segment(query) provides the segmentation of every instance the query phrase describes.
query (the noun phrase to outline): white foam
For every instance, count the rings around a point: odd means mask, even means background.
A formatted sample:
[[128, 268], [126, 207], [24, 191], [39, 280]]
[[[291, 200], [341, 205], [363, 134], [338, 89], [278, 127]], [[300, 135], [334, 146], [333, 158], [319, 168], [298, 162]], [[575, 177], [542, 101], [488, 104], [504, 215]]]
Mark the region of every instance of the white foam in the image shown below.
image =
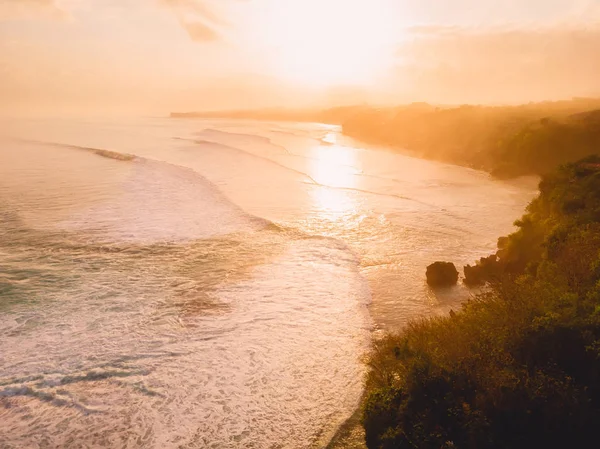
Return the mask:
[[246, 232], [264, 227], [266, 222], [250, 216], [230, 201], [213, 185], [197, 173], [189, 169], [146, 159], [138, 159], [131, 162], [132, 166], [129, 177], [121, 183], [116, 194], [109, 200], [77, 212], [68, 220], [64, 221], [58, 225], [65, 230], [77, 231], [81, 230], [96, 231], [98, 237], [111, 240], [147, 243], [165, 241], [186, 241], [213, 237], [238, 232]]
[[[5, 227], [0, 234], [0, 252], [4, 259], [2, 283], [12, 287], [0, 307], [0, 440], [12, 446], [187, 448], [288, 448], [321, 447], [340, 422], [352, 412], [360, 394], [363, 368], [359, 360], [368, 342], [369, 319], [364, 312], [370, 293], [361, 275], [366, 276], [375, 297], [370, 309], [378, 324], [395, 330], [409, 319], [454, 308], [464, 293], [457, 287], [448, 298], [430, 291], [424, 281], [424, 266], [439, 258], [465, 264], [493, 250], [496, 237], [509, 231], [533, 192], [495, 182], [474, 171], [387, 153], [338, 146], [319, 147], [318, 139], [336, 128], [294, 124], [291, 135], [271, 132], [272, 125], [240, 123], [220, 126], [209, 121], [148, 120], [124, 124], [50, 123], [43, 129], [23, 129], [24, 136], [139, 155], [138, 162], [103, 159], [92, 154], [63, 151], [52, 188], [45, 192], [40, 182], [33, 191], [43, 199], [26, 196], [29, 183], [45, 170], [33, 170], [29, 176], [2, 176], [2, 190], [8, 179], [18, 183], [20, 191], [7, 214], [11, 226], [18, 226], [21, 219], [34, 236]], [[206, 127], [230, 132], [210, 136], [243, 151], [228, 151], [221, 145], [194, 145], [195, 134]], [[244, 211], [271, 219], [283, 226], [277, 232]], [[309, 182], [303, 172], [330, 185], [342, 188], [325, 188]], [[69, 178], [79, 188], [68, 190], [57, 181]], [[270, 143], [242, 135], [253, 133], [271, 139]], [[285, 225], [320, 237], [305, 238]], [[360, 263], [341, 240], [360, 255]]]
[[40, 434], [52, 447], [69, 447], [81, 443], [89, 446], [156, 447], [272, 448], [275, 441], [285, 448], [305, 448], [324, 445], [336, 428], [355, 409], [361, 393], [364, 368], [359, 361], [369, 342], [367, 309], [368, 289], [358, 273], [356, 258], [338, 245], [327, 240], [303, 239], [282, 243], [287, 248], [271, 262], [256, 267], [242, 280], [223, 284], [212, 293], [216, 300], [228, 305], [228, 313], [201, 315], [177, 312], [170, 306], [160, 311], [159, 302], [172, 303], [171, 292], [165, 290], [161, 296], [140, 292], [136, 301], [134, 286], [126, 287], [130, 298], [110, 296], [94, 302], [89, 296], [44, 307], [19, 316], [18, 321], [34, 319], [43, 312], [43, 319], [32, 327], [13, 326], [1, 319], [4, 376], [21, 378], [0, 389], [0, 401], [12, 406], [0, 412], [3, 423], [0, 438], [10, 444], [33, 445]]

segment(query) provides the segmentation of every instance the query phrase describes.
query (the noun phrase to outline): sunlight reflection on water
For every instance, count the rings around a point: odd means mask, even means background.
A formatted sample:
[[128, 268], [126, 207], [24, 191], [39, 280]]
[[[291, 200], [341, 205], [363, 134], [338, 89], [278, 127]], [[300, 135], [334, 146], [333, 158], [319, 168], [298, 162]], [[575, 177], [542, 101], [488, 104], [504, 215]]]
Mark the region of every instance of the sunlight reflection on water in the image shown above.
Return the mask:
[[[340, 135], [340, 127], [315, 124], [269, 124], [249, 122], [146, 119], [129, 122], [86, 123], [54, 121], [10, 124], [16, 137], [69, 144], [22, 148], [0, 144], [0, 201], [0, 250], [7, 253], [0, 281], [10, 286], [10, 300], [0, 315], [0, 441], [16, 447], [34, 447], [42, 437], [45, 445], [55, 447], [244, 448], [301, 447], [323, 447], [340, 424], [354, 411], [361, 395], [364, 370], [361, 359], [372, 336], [402, 328], [410, 319], [445, 314], [458, 306], [467, 293], [462, 285], [446, 291], [431, 291], [424, 280], [425, 267], [434, 260], [450, 260], [461, 266], [495, 250], [496, 237], [509, 231], [536, 189], [497, 182], [476, 171], [369, 149]], [[76, 151], [74, 145], [136, 155], [135, 161], [100, 158], [97, 151]], [[215, 142], [195, 143], [199, 136]]]
[[357, 181], [360, 170], [357, 166], [358, 162], [356, 151], [350, 148], [337, 145], [331, 146], [320, 146], [313, 148], [310, 161], [309, 173], [314, 180], [318, 182], [320, 186], [312, 190], [315, 207], [323, 218], [333, 221], [339, 220], [345, 216], [354, 214], [356, 210], [356, 202], [350, 191], [341, 189], [355, 189], [359, 187]]

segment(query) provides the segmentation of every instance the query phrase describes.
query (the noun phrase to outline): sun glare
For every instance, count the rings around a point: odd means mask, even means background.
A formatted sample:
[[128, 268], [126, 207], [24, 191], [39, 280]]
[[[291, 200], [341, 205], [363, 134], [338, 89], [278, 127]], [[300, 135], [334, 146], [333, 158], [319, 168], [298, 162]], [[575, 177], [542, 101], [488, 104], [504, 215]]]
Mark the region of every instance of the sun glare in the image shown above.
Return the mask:
[[313, 191], [316, 206], [321, 212], [324, 218], [336, 220], [354, 210], [356, 206], [352, 198], [345, 189], [351, 189], [356, 188], [357, 176], [360, 172], [357, 163], [356, 153], [353, 149], [336, 145], [334, 132], [325, 137], [326, 146], [318, 146], [313, 149], [309, 171], [311, 176], [320, 186]]
[[271, 41], [275, 45], [274, 70], [284, 79], [309, 86], [358, 85], [372, 84], [391, 62], [390, 51], [394, 27], [388, 7], [390, 0], [305, 0], [296, 2], [283, 1], [271, 2], [268, 13], [271, 27], [268, 33]]

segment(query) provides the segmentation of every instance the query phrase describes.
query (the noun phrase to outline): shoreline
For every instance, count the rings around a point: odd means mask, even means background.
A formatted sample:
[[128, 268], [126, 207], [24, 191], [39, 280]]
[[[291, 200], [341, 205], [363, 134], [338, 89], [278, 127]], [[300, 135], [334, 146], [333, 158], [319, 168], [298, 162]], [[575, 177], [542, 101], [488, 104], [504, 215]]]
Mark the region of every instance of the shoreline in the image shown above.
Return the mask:
[[[599, 210], [600, 156], [595, 155], [562, 166], [542, 180], [538, 194], [515, 225], [518, 230], [499, 238], [498, 250], [491, 262], [482, 260], [472, 279], [478, 283], [491, 283], [491, 294], [480, 296], [449, 316], [414, 324], [401, 334], [388, 336], [372, 362], [378, 367], [368, 380], [368, 395], [364, 407], [364, 428], [373, 447], [455, 447], [558, 447], [571, 444], [575, 447], [585, 447], [595, 436], [599, 399], [597, 388], [599, 375], [597, 354], [589, 349], [600, 329], [597, 260], [600, 248]], [[505, 373], [493, 377], [489, 373]]]
[[[323, 449], [340, 449], [344, 448], [353, 449], [366, 449], [365, 436], [362, 424], [362, 408], [366, 393], [366, 386], [363, 380], [361, 383], [362, 391], [359, 402], [354, 410], [338, 427], [334, 429], [328, 442], [324, 443]], [[535, 178], [535, 186], [539, 181], [539, 177], [535, 175], [510, 178], [499, 178], [494, 176], [482, 167], [468, 164], [462, 164], [456, 161], [451, 161], [440, 158], [427, 157], [417, 151], [395, 146], [386, 146], [369, 142], [345, 133], [340, 128], [340, 135], [345, 139], [351, 140], [368, 150], [398, 154], [407, 157], [454, 167], [458, 167], [475, 171], [500, 183], [518, 183], [520, 179]], [[269, 122], [270, 120], [261, 119], [233, 118], [222, 117], [226, 120], [231, 120]], [[210, 117], [183, 117], [187, 119], [207, 120]], [[376, 336], [371, 331], [370, 338], [371, 345], [376, 340]], [[344, 145], [343, 141], [339, 144]], [[530, 186], [533, 187], [533, 181]], [[422, 268], [424, 273], [425, 267]]]
[[[361, 422], [362, 418], [362, 407], [366, 394], [366, 386], [363, 384], [363, 391], [358, 405], [354, 412], [338, 427], [329, 443], [322, 449], [367, 449], [365, 438], [365, 432]], [[364, 141], [340, 132], [344, 137], [352, 139], [363, 144], [368, 145], [368, 149], [376, 151], [386, 151], [426, 161], [437, 162], [457, 167], [466, 168], [488, 175], [495, 181], [503, 183], [523, 183], [532, 188], [536, 189], [541, 179], [541, 175], [528, 175], [506, 178], [501, 178], [497, 177], [482, 167], [477, 167], [467, 164], [461, 164], [437, 158], [432, 158], [417, 154], [417, 152], [390, 146], [386, 147]], [[374, 340], [375, 336], [371, 332], [371, 344]]]
[[365, 436], [364, 429], [361, 423], [362, 413], [362, 404], [364, 400], [366, 391], [363, 387], [363, 392], [358, 406], [351, 416], [342, 423], [330, 441], [323, 449], [366, 449]]
[[462, 162], [441, 157], [437, 157], [429, 156], [417, 150], [395, 145], [388, 145], [368, 140], [344, 131], [343, 123], [319, 121], [306, 119], [284, 118], [272, 119], [259, 117], [255, 118], [240, 116], [241, 117], [222, 115], [196, 115], [193, 113], [179, 113], [173, 112], [167, 118], [174, 120], [234, 120], [260, 122], [301, 123], [312, 124], [317, 124], [340, 127], [340, 135], [346, 138], [351, 139], [363, 145], [372, 150], [393, 153], [422, 160], [441, 163], [458, 167], [466, 168], [487, 174], [494, 180], [508, 182], [524, 178], [535, 178], [539, 179], [541, 175], [533, 173], [519, 175], [499, 176], [482, 165], [467, 161]]

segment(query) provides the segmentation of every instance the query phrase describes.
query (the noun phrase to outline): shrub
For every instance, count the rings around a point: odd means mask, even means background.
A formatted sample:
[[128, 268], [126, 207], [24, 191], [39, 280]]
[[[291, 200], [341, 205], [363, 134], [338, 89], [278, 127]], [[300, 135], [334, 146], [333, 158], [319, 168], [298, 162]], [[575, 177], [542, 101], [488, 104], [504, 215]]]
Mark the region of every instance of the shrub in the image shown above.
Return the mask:
[[499, 241], [498, 262], [504, 270], [489, 290], [468, 301], [459, 312], [443, 318], [432, 318], [411, 323], [401, 334], [391, 335], [376, 343], [370, 362], [371, 369], [363, 411], [367, 445], [370, 449], [411, 448], [521, 449], [532, 448], [596, 447], [596, 430], [600, 423], [600, 235], [599, 166], [597, 156], [564, 167], [542, 180], [539, 197], [532, 202], [525, 216], [517, 222], [518, 231]]

